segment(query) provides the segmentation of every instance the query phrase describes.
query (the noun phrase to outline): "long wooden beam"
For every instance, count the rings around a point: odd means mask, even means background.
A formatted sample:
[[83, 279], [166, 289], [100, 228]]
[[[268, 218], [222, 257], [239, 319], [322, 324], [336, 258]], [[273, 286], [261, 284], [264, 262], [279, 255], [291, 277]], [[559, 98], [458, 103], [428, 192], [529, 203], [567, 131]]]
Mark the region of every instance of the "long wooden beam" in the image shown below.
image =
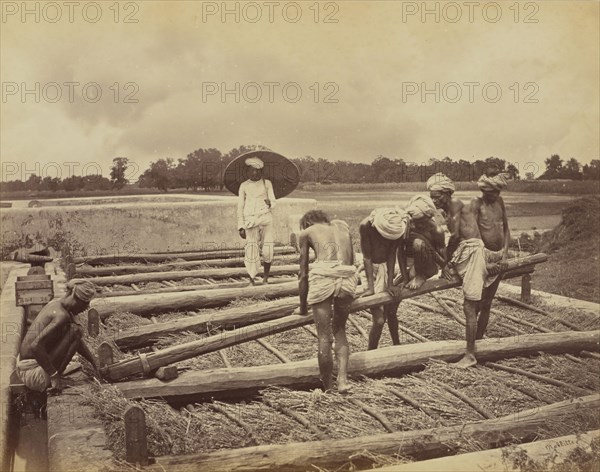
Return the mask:
[[[207, 290], [226, 289], [243, 288], [249, 285], [249, 281], [244, 281], [240, 282], [233, 282], [198, 285], [184, 285], [163, 287], [154, 289], [127, 290], [97, 293], [94, 298], [108, 298], [135, 295], [140, 295], [140, 292], [144, 294], [150, 294], [197, 291], [198, 290]], [[269, 284], [273, 284], [284, 283], [296, 280], [294, 277], [283, 277], [279, 278], [274, 278], [270, 279]]]
[[[218, 369], [205, 372], [193, 371], [183, 373], [178, 378], [167, 383], [154, 379], [124, 382], [115, 384], [127, 398], [176, 397], [189, 395], [217, 397], [236, 396], [253, 393], [268, 385], [272, 385], [299, 388], [319, 385], [319, 370], [316, 358], [292, 363], [242, 368]], [[441, 341], [388, 347], [372, 351], [354, 353], [350, 356], [349, 367], [349, 374], [353, 376], [372, 376], [395, 375], [420, 369], [431, 358], [451, 362], [457, 361], [465, 353], [465, 341]], [[595, 351], [600, 350], [600, 330], [580, 332], [544, 333], [513, 337], [479, 340], [476, 344], [476, 354], [480, 363], [504, 358], [531, 355], [540, 351], [552, 353], [578, 352], [582, 350]]]
[[[234, 267], [232, 268], [216, 268], [178, 271], [156, 272], [122, 275], [72, 279], [76, 282], [87, 280], [92, 282], [96, 285], [101, 286], [116, 284], [129, 284], [143, 282], [158, 282], [166, 280], [179, 280], [187, 278], [211, 278], [222, 279], [232, 277], [248, 277], [244, 267]], [[272, 266], [270, 273], [273, 276], [297, 274], [299, 270], [299, 264], [288, 264], [279, 266]], [[263, 275], [261, 271], [258, 275]]]
[[600, 430], [594, 430], [588, 432], [521, 444], [516, 448], [512, 446], [491, 449], [453, 456], [442, 457], [423, 461], [388, 466], [380, 468], [377, 472], [429, 472], [433, 471], [456, 472], [464, 472], [469, 469], [480, 471], [502, 471], [507, 472], [512, 471], [517, 472], [523, 470], [519, 464], [519, 460], [524, 456], [530, 461], [550, 468], [562, 463], [573, 453], [584, 452], [588, 453], [592, 452], [591, 442], [600, 437]]
[[248, 286], [242, 288], [232, 289], [199, 290], [195, 291], [152, 294], [143, 294], [120, 297], [93, 299], [90, 305], [98, 311], [103, 320], [116, 312], [129, 312], [142, 315], [153, 314], [169, 311], [216, 307], [222, 306], [238, 298], [253, 297], [264, 297], [275, 298], [293, 295], [298, 293], [298, 282], [286, 282], [281, 284]]
[[[91, 277], [145, 273], [172, 271], [179, 269], [191, 267], [244, 267], [244, 262], [243, 255], [239, 257], [223, 259], [209, 259], [197, 261], [189, 261], [171, 262], [162, 264], [148, 265], [139, 264], [92, 267], [84, 267], [76, 269], [76, 275], [80, 277]], [[295, 253], [290, 255], [281, 255], [277, 257], [276, 261], [283, 261], [289, 264], [294, 263], [298, 263], [298, 257]]]
[[[139, 253], [141, 254], [130, 253], [107, 255], [91, 256], [75, 257], [73, 261], [77, 264], [84, 263], [90, 265], [115, 264], [124, 263], [140, 262], [144, 263], [149, 262], [162, 262], [174, 259], [195, 260], [243, 257], [244, 249], [232, 249], [210, 250], [204, 251], [160, 253]], [[275, 247], [274, 254], [291, 254], [296, 252], [295, 248], [288, 246]]]
[[600, 406], [600, 393], [588, 396], [560, 402], [504, 416], [499, 418], [451, 426], [357, 437], [349, 439], [266, 445], [200, 454], [158, 457], [150, 470], [168, 470], [172, 472], [190, 472], [198, 470], [226, 470], [232, 472], [283, 470], [290, 472], [310, 470], [314, 466], [334, 470], [343, 465], [350, 463], [362, 469], [370, 468], [374, 463], [364, 455], [358, 459], [351, 458], [359, 451], [365, 450], [375, 455], [398, 455], [421, 459], [426, 459], [448, 455], [457, 449], [451, 445], [464, 441], [475, 440], [487, 448], [496, 447], [514, 439], [520, 441], [534, 438], [537, 432], [547, 425], [576, 414], [593, 414]]
[[[198, 317], [189, 317], [184, 320], [178, 320], [135, 329], [122, 332], [116, 342], [123, 346], [132, 347], [145, 344], [165, 334], [170, 334], [180, 331], [199, 329], [199, 332], [203, 332], [206, 321], [206, 314]], [[431, 279], [427, 281], [417, 290], [411, 290], [404, 288], [397, 299], [386, 293], [382, 293], [356, 299], [350, 306], [350, 311], [353, 312], [404, 299], [408, 299], [424, 294], [456, 287], [461, 285], [460, 279], [456, 278], [451, 281], [443, 279]], [[157, 311], [163, 304], [162, 296], [148, 297], [147, 301], [142, 305], [138, 303], [136, 298], [127, 299], [127, 303], [121, 304], [117, 301], [111, 301], [112, 305], [101, 311], [101, 316], [107, 317], [112, 310], [128, 311], [136, 313], [148, 313], [153, 310]], [[533, 271], [532, 264], [544, 261], [546, 256], [527, 259], [526, 264], [520, 265], [512, 263], [512, 269], [504, 274], [504, 278], [508, 278], [522, 275], [523, 271]], [[269, 313], [271, 319], [289, 315], [298, 303], [298, 299], [290, 299], [288, 304], [280, 306], [280, 310]], [[243, 323], [238, 312], [233, 312], [233, 317], [229, 325]], [[255, 316], [249, 316], [247, 324], [259, 322], [266, 320]], [[174, 305], [175, 300], [168, 301], [171, 311], [180, 307]], [[101, 302], [97, 300], [92, 302], [92, 306], [97, 309]], [[188, 298], [182, 295], [177, 301], [185, 300], [187, 304]], [[227, 323], [227, 318], [221, 318], [221, 322]], [[138, 311], [142, 308], [148, 308], [146, 312]]]

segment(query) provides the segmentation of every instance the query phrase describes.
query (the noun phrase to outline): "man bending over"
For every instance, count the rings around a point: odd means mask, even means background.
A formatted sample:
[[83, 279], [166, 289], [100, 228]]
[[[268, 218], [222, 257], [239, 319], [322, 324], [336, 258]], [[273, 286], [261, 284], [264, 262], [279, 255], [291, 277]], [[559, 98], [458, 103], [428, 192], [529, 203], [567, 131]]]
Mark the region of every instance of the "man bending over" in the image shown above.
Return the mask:
[[[318, 360], [322, 382], [325, 391], [333, 389], [333, 375], [332, 342], [335, 338], [335, 352], [338, 365], [337, 383], [338, 391], [342, 393], [347, 392], [350, 388], [347, 377], [349, 350], [345, 329], [348, 313], [348, 307], [354, 296], [358, 280], [357, 270], [354, 265], [354, 255], [351, 237], [348, 226], [344, 221], [338, 220], [330, 221], [327, 215], [319, 210], [312, 210], [305, 214], [300, 221], [301, 232], [297, 235], [300, 252], [300, 263], [299, 284], [300, 306], [294, 313], [304, 315], [308, 314], [308, 306], [312, 307], [318, 338]], [[309, 248], [314, 250], [316, 259], [309, 271]]]
[[[403, 280], [408, 281], [407, 263], [404, 249], [405, 239], [410, 217], [404, 210], [397, 208], [380, 208], [375, 210], [361, 222], [360, 227], [361, 248], [364, 258], [364, 264], [368, 287], [363, 296], [389, 291], [394, 294], [394, 271], [397, 258]], [[369, 336], [368, 350], [376, 349], [378, 345], [386, 319], [388, 323], [391, 338], [394, 345], [400, 344], [396, 313], [400, 302], [393, 302], [384, 306], [379, 306], [371, 308], [373, 323]]]

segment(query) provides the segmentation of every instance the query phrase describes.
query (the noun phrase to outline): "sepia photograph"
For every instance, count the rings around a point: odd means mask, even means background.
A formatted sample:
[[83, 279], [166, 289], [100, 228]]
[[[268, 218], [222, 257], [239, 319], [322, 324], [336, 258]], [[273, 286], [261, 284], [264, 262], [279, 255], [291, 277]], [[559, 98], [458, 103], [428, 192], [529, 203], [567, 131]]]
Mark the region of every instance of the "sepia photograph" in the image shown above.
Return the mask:
[[0, 462], [4, 472], [280, 472], [600, 472], [600, 0], [336, 0], [210, 1], [192, 0], [0, 1]]

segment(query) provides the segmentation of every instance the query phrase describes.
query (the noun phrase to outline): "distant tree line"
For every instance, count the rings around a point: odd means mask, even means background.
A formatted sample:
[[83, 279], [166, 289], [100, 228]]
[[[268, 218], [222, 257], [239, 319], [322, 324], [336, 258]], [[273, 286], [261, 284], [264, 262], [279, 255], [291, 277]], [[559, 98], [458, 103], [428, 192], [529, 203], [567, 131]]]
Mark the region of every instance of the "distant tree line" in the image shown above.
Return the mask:
[[[301, 183], [382, 183], [423, 182], [436, 172], [443, 172], [455, 181], [475, 181], [491, 167], [508, 174], [514, 180], [520, 179], [522, 170], [526, 179], [531, 180], [536, 179], [533, 165], [526, 164], [521, 168], [496, 156], [473, 162], [461, 159], [456, 162], [449, 157], [441, 159], [432, 158], [425, 164], [412, 163], [398, 158], [393, 159], [380, 155], [369, 164], [346, 161], [334, 161], [308, 156], [292, 159], [301, 171]], [[205, 149], [201, 148], [176, 161], [172, 158], [162, 158], [152, 162], [136, 181], [140, 188], [156, 188], [166, 192], [171, 189], [203, 190], [208, 191], [223, 189], [223, 177], [226, 166], [239, 155], [256, 150], [268, 150], [264, 145], [239, 146], [224, 154], [216, 148]], [[128, 168], [128, 158], [118, 157], [113, 159], [109, 178], [98, 175], [68, 177], [64, 179], [32, 175], [25, 181], [1, 182], [0, 191], [51, 191], [102, 190], [119, 189], [129, 183], [125, 176]], [[600, 160], [592, 160], [590, 164], [581, 165], [576, 159], [572, 158], [565, 162], [557, 155], [553, 155], [545, 160], [546, 170], [536, 178], [546, 180], [562, 179], [577, 180], [600, 180]]]

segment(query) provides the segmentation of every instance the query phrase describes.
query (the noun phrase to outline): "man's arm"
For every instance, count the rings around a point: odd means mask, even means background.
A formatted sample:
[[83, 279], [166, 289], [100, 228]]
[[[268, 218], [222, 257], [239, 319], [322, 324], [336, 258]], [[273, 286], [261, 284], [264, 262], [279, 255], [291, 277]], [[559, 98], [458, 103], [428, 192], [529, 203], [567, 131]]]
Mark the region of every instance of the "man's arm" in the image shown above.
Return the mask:
[[510, 244], [511, 238], [510, 231], [507, 218], [507, 214], [504, 203], [502, 197], [498, 197], [502, 210], [504, 237], [503, 259], [506, 259], [508, 256], [508, 252]]
[[460, 242], [461, 220], [461, 215], [464, 205], [461, 201], [457, 201], [456, 203], [450, 202], [449, 210], [448, 227], [450, 234], [447, 250], [447, 260], [449, 261]]
[[276, 199], [274, 193], [272, 182], [270, 180], [266, 180], [267, 184], [266, 186], [267, 188], [267, 198], [269, 201], [269, 208], [274, 208], [276, 204]]
[[299, 286], [300, 308], [300, 314], [304, 315], [308, 312], [307, 299], [309, 286], [308, 277], [309, 255], [309, 237], [306, 231], [302, 231], [299, 236], [300, 257], [299, 258]]
[[239, 191], [238, 201], [237, 208], [237, 224], [238, 230], [244, 228], [244, 210], [246, 193], [245, 192], [245, 186], [243, 182], [240, 186]]
[[81, 355], [96, 368], [97, 368], [97, 363], [95, 358], [93, 354], [90, 350], [87, 344], [82, 337], [81, 342], [80, 342], [78, 347], [77, 352]]
[[371, 247], [370, 224], [367, 222], [362, 222], [359, 228], [361, 251], [363, 255], [365, 273], [367, 280], [367, 290], [366, 295], [373, 294], [374, 292], [374, 275], [371, 251]]

